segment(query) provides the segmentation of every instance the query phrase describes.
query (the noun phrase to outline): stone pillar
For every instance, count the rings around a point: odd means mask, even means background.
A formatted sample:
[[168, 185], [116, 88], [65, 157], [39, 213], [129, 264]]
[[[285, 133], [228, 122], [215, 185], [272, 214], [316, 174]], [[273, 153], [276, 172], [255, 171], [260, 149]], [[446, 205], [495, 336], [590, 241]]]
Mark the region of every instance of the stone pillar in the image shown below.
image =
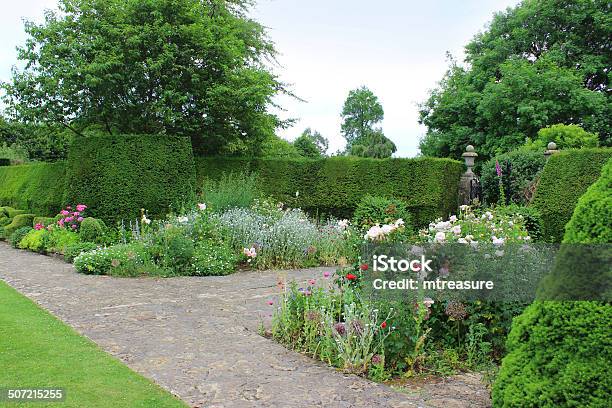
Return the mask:
[[547, 150], [543, 153], [547, 161], [548, 159], [552, 155], [560, 151], [557, 149], [557, 145], [553, 142], [549, 142], [547, 146]]
[[471, 187], [472, 180], [476, 179], [476, 175], [474, 174], [473, 170], [475, 159], [478, 156], [474, 149], [473, 145], [468, 145], [465, 152], [461, 155], [464, 159], [467, 169], [465, 173], [461, 176], [459, 184], [459, 205], [468, 205], [472, 204], [470, 199], [470, 195]]

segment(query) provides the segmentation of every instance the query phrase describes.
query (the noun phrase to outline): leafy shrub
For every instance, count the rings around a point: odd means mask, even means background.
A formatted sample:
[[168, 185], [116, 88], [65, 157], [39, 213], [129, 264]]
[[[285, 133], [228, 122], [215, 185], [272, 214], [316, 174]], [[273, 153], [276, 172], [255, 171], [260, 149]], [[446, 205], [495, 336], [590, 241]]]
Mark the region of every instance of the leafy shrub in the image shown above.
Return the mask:
[[612, 368], [609, 341], [610, 320], [612, 322], [612, 309], [609, 305], [595, 302], [550, 302], [536, 302], [530, 306], [518, 317], [514, 319], [507, 343], [508, 353], [503, 360], [500, 371], [493, 387], [493, 405], [503, 407], [608, 407], [611, 388]]
[[0, 227], [3, 227], [11, 223], [12, 221], [12, 219], [8, 217], [4, 216], [0, 216]]
[[40, 230], [31, 230], [18, 242], [18, 247], [22, 249], [27, 249], [36, 252], [45, 252], [50, 233], [45, 228]]
[[220, 245], [209, 241], [205, 241], [198, 244], [193, 254], [192, 265], [192, 274], [198, 276], [223, 275], [234, 273], [239, 262], [239, 258], [233, 250], [227, 245]]
[[427, 158], [405, 159], [374, 159], [350, 157], [337, 157], [318, 159], [252, 159], [209, 157], [198, 157], [196, 161], [199, 185], [206, 179], [219, 179], [223, 173], [228, 173], [240, 169], [257, 175], [263, 193], [292, 207], [298, 207], [312, 214], [334, 215], [339, 218], [350, 218], [362, 197], [368, 194], [379, 196], [395, 197], [406, 202], [407, 207], [411, 214], [414, 225], [421, 226], [438, 217], [446, 217], [456, 210], [459, 178], [464, 168], [462, 163], [448, 159]]
[[33, 223], [34, 214], [20, 214], [15, 216], [12, 220], [12, 222], [4, 227], [4, 237], [10, 237], [13, 232], [22, 227], [26, 226], [31, 227]]
[[499, 202], [499, 178], [496, 171], [496, 162], [498, 162], [502, 170], [502, 184], [507, 202], [523, 205], [527, 204], [532, 198], [532, 190], [539, 174], [544, 167], [546, 160], [542, 151], [532, 151], [518, 150], [512, 152], [496, 156], [484, 164], [481, 171], [481, 181], [483, 198], [485, 202], [493, 204]]
[[571, 218], [578, 200], [585, 192], [599, 177], [603, 166], [612, 156], [612, 149], [581, 149], [575, 150], [563, 151], [552, 156], [543, 169], [533, 202], [533, 206], [541, 212], [543, 224], [542, 233], [544, 240], [552, 242], [561, 242], [564, 234], [565, 225]]
[[511, 204], [506, 206], [500, 206], [495, 208], [496, 212], [501, 215], [512, 217], [518, 215], [522, 217], [521, 223], [526, 229], [530, 236], [534, 241], [538, 241], [542, 240], [542, 218], [540, 213], [535, 207], [531, 206], [528, 207], [515, 204]]
[[129, 276], [136, 276], [144, 273], [143, 267], [149, 263], [150, 257], [143, 243], [131, 243], [129, 244], [121, 244], [106, 248], [93, 250], [88, 252], [84, 252], [74, 258], [74, 265], [77, 271], [86, 274], [106, 275]]
[[564, 243], [586, 243], [590, 244], [595, 243], [612, 243], [612, 159], [607, 162], [602, 170], [600, 178], [594, 184], [589, 187], [584, 195], [579, 199], [573, 214], [565, 228]]
[[24, 226], [20, 227], [11, 234], [8, 239], [11, 246], [15, 248], [17, 248], [19, 244], [23, 237], [33, 230], [32, 227], [28, 226]]
[[80, 242], [76, 243], [65, 245], [64, 252], [64, 261], [72, 263], [75, 258], [82, 253], [90, 251], [97, 249], [97, 245], [92, 242]]
[[43, 215], [52, 215], [62, 206], [65, 183], [65, 165], [62, 161], [55, 163], [38, 163], [5, 167], [0, 167], [0, 203], [18, 208], [26, 208], [32, 212]]
[[6, 213], [9, 218], [13, 218], [18, 215], [22, 214], [26, 214], [27, 212], [26, 210], [14, 209], [10, 207], [5, 207]]
[[568, 125], [562, 124], [556, 124], [538, 130], [536, 140], [527, 142], [526, 147], [530, 149], [536, 149], [543, 152], [550, 141], [556, 143], [558, 149], [564, 149], [587, 148], [597, 147], [599, 143], [599, 139], [597, 134], [585, 131], [582, 127], [572, 124]]
[[137, 218], [141, 208], [145, 208], [152, 216], [162, 216], [168, 213], [169, 207], [179, 208], [180, 204], [194, 201], [195, 173], [191, 145], [188, 138], [154, 135], [114, 135], [112, 136], [77, 138], [71, 146], [66, 167], [66, 178], [67, 182], [65, 202], [86, 202], [91, 216], [113, 224], [117, 221]]
[[256, 176], [253, 174], [235, 173], [231, 172], [222, 174], [219, 180], [206, 180], [203, 187], [203, 199], [210, 207], [214, 211], [221, 212], [230, 208], [245, 208], [251, 206], [256, 198], [260, 198], [261, 194], [257, 182]]
[[358, 227], [366, 229], [374, 225], [394, 223], [396, 220], [401, 219], [404, 221], [404, 225], [409, 226], [411, 217], [404, 202], [398, 199], [374, 196], [368, 194], [362, 198], [354, 212], [353, 219], [353, 223]]
[[50, 252], [62, 254], [64, 253], [67, 246], [75, 244], [80, 241], [79, 234], [70, 229], [53, 226], [51, 229], [48, 239], [47, 246], [47, 252]]
[[170, 226], [169, 228], [163, 227], [154, 235], [154, 242], [150, 250], [155, 260], [164, 268], [170, 268], [178, 275], [189, 275], [192, 268], [192, 259], [195, 247], [194, 240], [181, 228], [174, 226]]
[[37, 225], [41, 225], [44, 227], [55, 224], [56, 220], [54, 217], [34, 217], [33, 222], [33, 226]]
[[91, 217], [87, 217], [83, 219], [80, 225], [79, 233], [80, 235], [81, 241], [99, 243], [103, 240], [105, 232], [105, 226], [102, 220], [99, 220]]

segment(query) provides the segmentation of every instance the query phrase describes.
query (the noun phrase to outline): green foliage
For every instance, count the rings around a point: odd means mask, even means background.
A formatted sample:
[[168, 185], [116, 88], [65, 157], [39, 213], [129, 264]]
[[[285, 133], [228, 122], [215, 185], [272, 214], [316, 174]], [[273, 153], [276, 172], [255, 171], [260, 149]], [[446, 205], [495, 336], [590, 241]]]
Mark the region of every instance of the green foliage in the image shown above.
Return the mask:
[[380, 129], [373, 130], [375, 131], [370, 132], [362, 138], [358, 139], [352, 144], [348, 153], [351, 155], [360, 157], [383, 158], [389, 158], [397, 150], [395, 145], [391, 140], [384, 136], [384, 135]]
[[507, 203], [513, 203], [524, 205], [528, 204], [532, 198], [538, 176], [545, 165], [546, 161], [542, 151], [533, 151], [517, 150], [512, 152], [496, 156], [487, 162], [482, 166], [481, 175], [482, 194], [485, 202], [491, 204], [498, 203], [500, 190], [499, 187], [499, 178], [497, 174], [495, 164], [497, 160], [502, 170], [502, 183]]
[[[28, 156], [27, 151], [14, 143], [10, 145], [5, 142], [5, 143], [0, 142], [0, 157], [4, 159], [8, 159], [8, 164], [6, 161], [4, 166], [8, 166], [13, 162], [16, 164], [22, 164], [28, 161]], [[0, 118], [0, 141], [4, 138], [2, 132], [2, 121]]]
[[0, 157], [8, 157], [16, 164], [21, 164], [26, 163], [31, 160], [44, 161], [50, 162], [65, 159], [70, 141], [75, 133], [64, 127], [47, 123], [26, 123], [22, 121], [11, 120], [7, 122], [0, 117]]
[[10, 237], [17, 230], [22, 227], [26, 226], [31, 228], [34, 216], [33, 214], [20, 214], [15, 216], [12, 220], [12, 222], [4, 227], [4, 237]]
[[11, 160], [9, 158], [5, 158], [4, 157], [0, 158], [0, 167], [7, 166], [11, 165]]
[[283, 122], [267, 111], [275, 94], [285, 91], [284, 86], [268, 68], [265, 62], [275, 57], [274, 44], [268, 39], [264, 28], [249, 16], [251, 1], [245, 0], [203, 2], [199, 0], [153, 0], [144, 2], [116, 0], [59, 0], [58, 11], [46, 13], [43, 24], [27, 23], [25, 29], [28, 36], [25, 46], [19, 49], [18, 56], [26, 68], [15, 72], [12, 82], [6, 85], [7, 101], [13, 115], [22, 120], [67, 125], [77, 132], [91, 128], [113, 134], [172, 134], [191, 138], [196, 151], [211, 154], [222, 152], [228, 146], [240, 143], [253, 151]]
[[610, 380], [612, 372], [609, 338], [610, 323], [612, 319], [612, 309], [609, 305], [595, 302], [535, 302], [524, 311], [522, 315], [514, 319], [507, 343], [508, 353], [504, 359], [493, 388], [493, 405], [501, 407], [609, 407], [609, 396], [612, 392]]
[[34, 217], [33, 222], [33, 226], [35, 226], [38, 224], [42, 225], [42, 226], [46, 227], [50, 225], [54, 225], [56, 222], [56, 218], [54, 217]]
[[296, 160], [286, 159], [267, 160], [263, 159], [238, 159], [207, 157], [198, 157], [197, 161], [198, 185], [202, 185], [205, 179], [219, 179], [223, 173], [229, 173], [238, 168], [257, 175], [263, 193], [293, 207], [299, 207], [313, 214], [329, 214], [342, 218], [351, 218], [354, 210], [365, 194], [394, 197], [404, 200], [416, 226], [426, 225], [432, 220], [439, 217], [446, 217], [457, 209], [458, 180], [463, 170], [463, 164], [452, 160], [427, 158], [409, 159], [391, 159], [379, 160], [350, 157], [335, 157], [317, 160], [303, 159]]
[[527, 143], [527, 147], [541, 151], [546, 149], [549, 142], [555, 142], [558, 149], [567, 149], [589, 147], [597, 147], [599, 143], [597, 134], [588, 132], [578, 125], [571, 125], [557, 124], [539, 130], [536, 139]]
[[27, 211], [25, 210], [18, 209], [14, 209], [10, 207], [4, 207], [6, 211], [6, 213], [9, 218], [13, 218], [18, 215], [27, 213]]
[[121, 244], [105, 248], [84, 252], [74, 258], [74, 264], [77, 271], [85, 274], [106, 275], [129, 276], [136, 276], [140, 274], [145, 274], [143, 269], [148, 263], [150, 257], [146, 248], [142, 243], [137, 242], [128, 244]]
[[261, 197], [261, 191], [255, 174], [236, 173], [232, 172], [228, 173], [223, 173], [218, 180], [212, 179], [207, 179], [204, 183], [202, 198], [205, 203], [214, 211], [221, 212], [230, 208], [238, 207], [239, 208], [245, 208], [251, 206], [256, 199]]
[[97, 219], [90, 217], [86, 217], [81, 223], [79, 230], [80, 240], [86, 242], [101, 243], [104, 237], [105, 233], [106, 227], [102, 220]]
[[300, 152], [301, 156], [315, 158], [325, 156], [329, 146], [329, 141], [317, 131], [307, 127], [302, 134], [293, 142], [293, 146]]
[[0, 203], [18, 208], [26, 208], [30, 211], [43, 215], [54, 215], [62, 205], [65, 181], [65, 165], [62, 161], [57, 163], [41, 163], [4, 167], [0, 168]]
[[299, 150], [292, 144], [286, 140], [279, 137], [275, 135], [271, 135], [262, 141], [259, 156], [267, 158], [296, 158], [302, 156]]
[[192, 258], [194, 255], [195, 244], [193, 239], [186, 234], [184, 230], [175, 226], [168, 228], [161, 228], [154, 236], [154, 242], [150, 250], [155, 260], [161, 267], [172, 269], [176, 275], [190, 275], [192, 268]]
[[55, 227], [51, 229], [51, 232], [48, 238], [47, 252], [63, 254], [67, 246], [77, 244], [80, 240], [79, 234], [67, 228]]
[[421, 144], [421, 152], [426, 155], [459, 158], [468, 143], [477, 146], [479, 154], [485, 159], [515, 149], [524, 144], [527, 137], [534, 139], [540, 129], [555, 124], [578, 124], [588, 131], [599, 134], [600, 144], [604, 146], [612, 145], [610, 121], [610, 95], [605, 92], [608, 87], [608, 71], [611, 63], [610, 54], [600, 52], [608, 45], [609, 31], [608, 5], [606, 0], [582, 1], [541, 0], [537, 1], [526, 1], [495, 15], [491, 23], [485, 31], [476, 35], [466, 47], [466, 66], [462, 67], [451, 59], [451, 66], [439, 85], [420, 107], [420, 121], [429, 129]]
[[565, 151], [555, 154], [549, 159], [541, 174], [540, 180], [533, 199], [533, 206], [539, 210], [542, 216], [543, 226], [542, 233], [544, 240], [552, 242], [561, 242], [564, 234], [565, 225], [571, 218], [578, 200], [585, 192], [599, 177], [603, 166], [612, 155], [612, 149], [580, 149]]
[[193, 262], [193, 275], [199, 276], [226, 275], [234, 272], [240, 260], [235, 251], [225, 244], [220, 244], [209, 241], [203, 241], [198, 244], [193, 255], [192, 264]]
[[17, 248], [22, 238], [26, 235], [31, 231], [33, 230], [32, 227], [28, 226], [23, 226], [18, 228], [9, 235], [8, 236], [8, 240], [11, 246], [15, 248]]
[[580, 197], [569, 222], [565, 227], [564, 243], [586, 243], [590, 244], [599, 243], [607, 244], [612, 243], [612, 159], [610, 159], [601, 171], [601, 175], [597, 181], [587, 189], [586, 193]]
[[50, 232], [45, 229], [39, 230], [31, 230], [19, 241], [18, 246], [21, 249], [27, 249], [36, 252], [45, 252], [46, 247]]
[[496, 211], [499, 215], [512, 217], [518, 214], [522, 219], [522, 223], [531, 237], [535, 241], [541, 241], [543, 237], [542, 232], [543, 224], [542, 217], [538, 209], [532, 206], [522, 206], [515, 204], [509, 204], [511, 205], [495, 207]]
[[392, 198], [373, 196], [368, 194], [362, 198], [354, 212], [353, 219], [353, 223], [360, 228], [365, 229], [378, 224], [388, 224], [392, 223], [401, 218], [409, 229], [411, 224], [410, 215], [404, 201]]
[[97, 249], [97, 244], [90, 242], [79, 242], [66, 245], [64, 249], [64, 261], [72, 263], [75, 258], [82, 253], [90, 251]]
[[136, 218], [141, 208], [145, 208], [153, 216], [165, 215], [171, 207], [178, 208], [182, 203], [191, 202], [194, 198], [195, 175], [191, 147], [188, 139], [178, 137], [135, 135], [117, 135], [117, 136], [77, 138], [71, 147], [66, 169], [67, 181], [65, 202], [80, 202], [87, 205], [91, 216], [113, 223], [122, 219], [126, 220]]

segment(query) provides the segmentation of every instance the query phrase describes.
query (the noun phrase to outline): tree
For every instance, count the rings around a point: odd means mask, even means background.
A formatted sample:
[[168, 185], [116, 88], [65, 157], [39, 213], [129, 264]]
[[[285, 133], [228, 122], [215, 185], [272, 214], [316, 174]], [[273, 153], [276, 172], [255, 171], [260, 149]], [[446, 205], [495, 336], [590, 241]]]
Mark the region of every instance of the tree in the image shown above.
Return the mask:
[[384, 119], [384, 111], [376, 96], [367, 87], [363, 87], [350, 91], [348, 96], [344, 104], [341, 115], [343, 122], [341, 126], [342, 133], [347, 142], [346, 145], [346, 153], [362, 157], [370, 157], [381, 158], [390, 157], [396, 150], [396, 146], [392, 141], [385, 137], [380, 127], [374, 127]]
[[59, 0], [59, 13], [45, 11], [45, 22], [39, 25], [29, 22], [24, 26], [29, 38], [17, 54], [27, 67], [21, 72], [14, 70], [12, 82], [3, 85], [7, 93], [6, 101], [13, 118], [33, 123], [46, 123], [63, 126], [78, 134], [92, 128], [110, 133], [152, 133], [190, 136], [195, 152], [209, 154], [225, 153], [226, 146], [239, 146], [254, 151], [258, 150], [262, 141], [274, 134], [275, 128], [286, 123], [267, 111], [275, 94], [287, 91], [264, 63], [275, 58], [275, 50], [262, 25], [247, 17], [251, 0]]
[[422, 154], [435, 156], [459, 158], [467, 144], [475, 144], [484, 159], [517, 148], [525, 143], [526, 138], [535, 138], [539, 129], [555, 124], [578, 124], [588, 131], [599, 134], [600, 145], [612, 145], [611, 124], [612, 105], [610, 101], [608, 75], [612, 66], [612, 54], [608, 51], [611, 32], [608, 14], [609, 5], [603, 0], [588, 1], [574, 0], [543, 0], [539, 1], [525, 1], [516, 7], [495, 15], [488, 29], [474, 38], [466, 47], [466, 66], [461, 66], [451, 58], [451, 65], [441, 82], [420, 107], [420, 122], [429, 128], [420, 145]]
[[525, 147], [528, 149], [538, 150], [543, 151], [547, 146], [549, 142], [555, 142], [558, 149], [565, 149], [597, 147], [599, 142], [597, 134], [587, 132], [578, 125], [572, 125], [556, 124], [539, 130], [535, 140], [529, 140]]
[[303, 157], [320, 157], [325, 155], [328, 149], [328, 140], [321, 135], [318, 131], [314, 131], [310, 128], [306, 128], [302, 134], [293, 143], [293, 144]]

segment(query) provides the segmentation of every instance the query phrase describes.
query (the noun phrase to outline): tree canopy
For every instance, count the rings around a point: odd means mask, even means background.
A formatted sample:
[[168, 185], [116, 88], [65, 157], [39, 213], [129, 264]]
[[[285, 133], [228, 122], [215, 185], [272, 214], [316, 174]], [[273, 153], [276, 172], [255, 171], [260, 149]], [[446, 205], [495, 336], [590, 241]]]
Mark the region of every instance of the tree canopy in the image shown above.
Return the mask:
[[12, 82], [3, 85], [7, 92], [6, 101], [12, 118], [31, 123], [58, 124], [79, 133], [92, 129], [112, 133], [134, 133], [167, 134], [190, 136], [196, 151], [204, 154], [231, 153], [252, 153], [285, 122], [267, 111], [274, 95], [286, 91], [284, 86], [269, 69], [269, 62], [274, 61], [275, 50], [262, 25], [246, 16], [251, 0], [59, 0], [59, 12], [46, 11], [43, 24], [26, 23], [27, 42], [18, 52], [19, 59], [26, 63], [24, 71], [14, 71]]
[[307, 127], [300, 136], [294, 140], [293, 144], [303, 157], [318, 157], [325, 156], [327, 152], [329, 144], [328, 140], [317, 131]]
[[341, 114], [343, 121], [341, 128], [342, 134], [346, 140], [346, 153], [362, 157], [370, 157], [381, 158], [390, 157], [396, 150], [395, 144], [385, 136], [380, 127], [375, 127], [384, 119], [384, 113], [383, 108], [375, 94], [364, 85], [360, 88], [351, 90], [343, 106]]
[[466, 65], [462, 66], [452, 59], [450, 68], [438, 86], [420, 107], [420, 122], [429, 129], [419, 145], [424, 155], [459, 158], [467, 144], [474, 144], [485, 159], [493, 155], [511, 150], [525, 143], [526, 138], [535, 138], [540, 129], [555, 124], [575, 124], [599, 135], [600, 145], [612, 145], [610, 117], [612, 113], [609, 90], [609, 78], [612, 61], [610, 38], [612, 38], [612, 21], [610, 15], [610, 3], [604, 0], [524, 0], [520, 5], [495, 15], [487, 30], [479, 34], [465, 47]]

